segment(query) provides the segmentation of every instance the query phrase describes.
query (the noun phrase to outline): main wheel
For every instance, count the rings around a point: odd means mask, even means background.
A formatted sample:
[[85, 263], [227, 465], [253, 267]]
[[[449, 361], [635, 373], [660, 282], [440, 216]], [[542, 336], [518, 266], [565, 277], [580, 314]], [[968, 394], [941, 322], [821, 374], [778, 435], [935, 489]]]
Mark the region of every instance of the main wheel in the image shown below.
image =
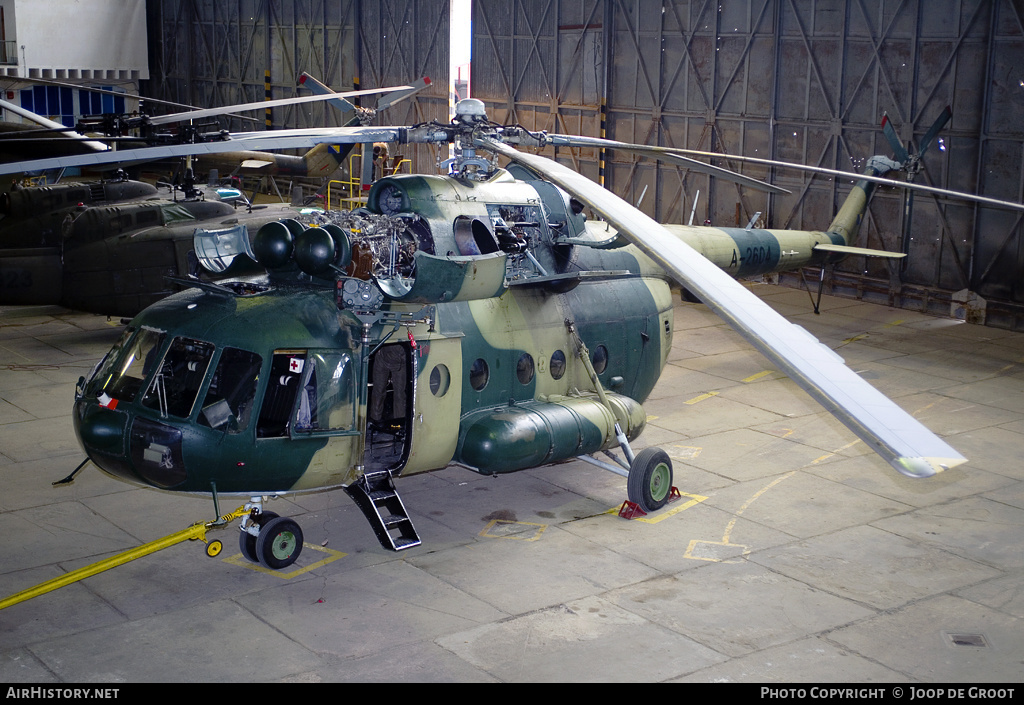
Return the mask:
[[[239, 544], [240, 550], [243, 556], [248, 560], [254, 563], [258, 563], [259, 561], [256, 550], [257, 537], [250, 534], [246, 531], [240, 529]], [[278, 517], [276, 513], [267, 511], [257, 514], [253, 520], [257, 525], [261, 527], [271, 520]]]
[[666, 452], [656, 447], [649, 447], [639, 452], [630, 467], [627, 482], [627, 491], [629, 500], [635, 503], [645, 512], [651, 512], [661, 508], [667, 503], [673, 482], [672, 462]]
[[290, 519], [282, 517], [277, 517], [262, 525], [256, 541], [255, 551], [260, 564], [271, 569], [280, 569], [291, 565], [298, 557], [302, 549], [303, 535], [301, 530], [297, 523]]

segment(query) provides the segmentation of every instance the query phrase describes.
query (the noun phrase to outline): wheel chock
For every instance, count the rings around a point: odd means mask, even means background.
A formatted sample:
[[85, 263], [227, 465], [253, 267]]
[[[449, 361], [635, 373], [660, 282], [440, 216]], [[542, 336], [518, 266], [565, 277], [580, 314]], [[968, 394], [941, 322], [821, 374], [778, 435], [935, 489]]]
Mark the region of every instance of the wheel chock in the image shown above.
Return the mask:
[[[630, 519], [646, 516], [648, 514], [636, 503], [626, 500], [619, 509], [618, 514], [621, 518]], [[674, 502], [682, 498], [681, 494], [677, 487], [673, 486], [667, 499], [666, 504]]]
[[638, 517], [646, 516], [648, 513], [641, 509], [639, 505], [628, 500], [625, 500], [618, 512], [619, 517], [627, 519], [632, 519]]

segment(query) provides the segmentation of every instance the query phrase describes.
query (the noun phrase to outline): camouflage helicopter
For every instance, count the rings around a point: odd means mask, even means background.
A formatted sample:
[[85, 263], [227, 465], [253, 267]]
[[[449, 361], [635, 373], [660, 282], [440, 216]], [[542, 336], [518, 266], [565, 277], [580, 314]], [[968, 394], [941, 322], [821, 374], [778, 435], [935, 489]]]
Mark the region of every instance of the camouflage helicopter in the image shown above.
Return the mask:
[[[265, 281], [201, 283], [151, 305], [128, 324], [120, 340], [75, 391], [74, 427], [89, 460], [114, 478], [152, 488], [218, 498], [246, 497], [238, 543], [244, 556], [269, 568], [285, 568], [298, 558], [304, 537], [297, 522], [264, 509], [268, 497], [343, 488], [361, 508], [385, 549], [405, 550], [421, 543], [393, 481], [456, 463], [483, 474], [506, 473], [579, 457], [626, 477], [628, 501], [645, 513], [661, 509], [673, 493], [673, 468], [668, 454], [653, 446], [634, 454], [630, 445], [645, 428], [644, 402], [662, 372], [674, 333], [670, 283], [678, 283], [703, 301], [895, 468], [910, 477], [926, 477], [967, 459], [849, 369], [835, 353], [773, 311], [733, 278], [849, 254], [871, 192], [898, 163], [885, 157], [872, 158], [832, 223], [823, 231], [665, 227], [571, 169], [511, 145], [594, 144], [595, 140], [492, 125], [480, 101], [460, 101], [452, 124], [342, 128], [233, 136], [222, 148], [385, 141], [455, 143], [447, 175], [397, 175], [375, 182], [365, 208], [306, 225], [293, 220], [265, 225], [252, 238], [208, 250], [225, 267], [241, 252], [267, 268]], [[656, 152], [662, 160], [686, 159], [674, 151], [607, 141], [606, 146]], [[585, 219], [585, 206], [604, 220]]]

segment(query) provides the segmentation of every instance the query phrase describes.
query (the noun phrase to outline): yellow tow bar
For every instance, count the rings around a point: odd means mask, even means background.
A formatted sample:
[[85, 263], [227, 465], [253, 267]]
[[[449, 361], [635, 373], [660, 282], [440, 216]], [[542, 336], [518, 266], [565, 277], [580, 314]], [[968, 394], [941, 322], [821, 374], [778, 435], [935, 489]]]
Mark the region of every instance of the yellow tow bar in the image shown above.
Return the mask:
[[0, 601], [0, 610], [49, 592], [177, 544], [187, 540], [201, 540], [207, 544], [207, 555], [214, 556], [218, 555], [222, 549], [221, 541], [206, 542], [206, 531], [212, 528], [222, 528], [249, 512], [244, 506], [213, 521], [195, 524], [183, 530], [71, 572], [59, 577], [13, 595]]

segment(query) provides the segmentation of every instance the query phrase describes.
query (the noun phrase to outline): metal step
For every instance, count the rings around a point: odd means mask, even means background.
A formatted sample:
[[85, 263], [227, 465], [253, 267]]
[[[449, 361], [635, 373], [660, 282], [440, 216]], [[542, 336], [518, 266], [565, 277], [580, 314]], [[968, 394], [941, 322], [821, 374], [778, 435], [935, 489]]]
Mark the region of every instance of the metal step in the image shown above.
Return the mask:
[[380, 471], [366, 474], [356, 482], [345, 488], [369, 522], [382, 546], [388, 550], [399, 551], [420, 545], [421, 541], [403, 504], [394, 487], [393, 480], [389, 472]]

